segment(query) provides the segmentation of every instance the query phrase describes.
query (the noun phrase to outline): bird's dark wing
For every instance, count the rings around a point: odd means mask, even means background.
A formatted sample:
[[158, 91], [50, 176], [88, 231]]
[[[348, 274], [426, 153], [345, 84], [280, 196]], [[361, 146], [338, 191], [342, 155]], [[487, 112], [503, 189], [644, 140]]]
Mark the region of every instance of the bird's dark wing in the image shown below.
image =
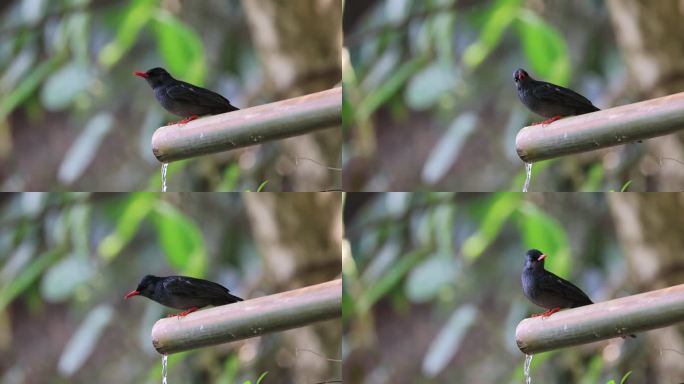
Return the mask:
[[173, 276], [164, 280], [163, 284], [167, 291], [173, 295], [180, 297], [187, 297], [212, 299], [224, 297], [229, 294], [229, 290], [221, 285], [205, 280], [187, 277]]
[[538, 286], [542, 291], [551, 292], [554, 294], [565, 298], [573, 303], [572, 307], [577, 307], [585, 305], [593, 304], [590, 298], [579, 288], [570, 282], [550, 272], [547, 271], [538, 281]]
[[599, 110], [587, 98], [567, 88], [545, 82], [538, 81], [538, 86], [535, 86], [532, 90], [532, 92], [535, 97], [541, 100], [555, 103], [559, 103], [581, 109], [594, 110]]
[[229, 106], [234, 108], [226, 98], [212, 91], [181, 81], [177, 81], [176, 84], [167, 87], [166, 90], [167, 95], [172, 99], [179, 102], [190, 103], [194, 105], [198, 105], [213, 108], [224, 108]]

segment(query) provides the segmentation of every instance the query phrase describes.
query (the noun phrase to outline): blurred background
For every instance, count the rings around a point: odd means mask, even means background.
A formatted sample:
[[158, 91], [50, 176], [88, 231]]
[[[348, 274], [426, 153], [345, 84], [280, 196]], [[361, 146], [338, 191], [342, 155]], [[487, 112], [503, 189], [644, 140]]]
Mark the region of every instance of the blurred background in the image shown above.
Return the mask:
[[[409, 193], [347, 194], [344, 211], [346, 245], [343, 252], [343, 328], [344, 383], [523, 383], [523, 363], [525, 356], [515, 345], [515, 328], [522, 319], [545, 310], [530, 303], [523, 295], [520, 280], [526, 251], [533, 247], [547, 253], [546, 269], [572, 281], [597, 302], [679, 284], [684, 280], [681, 254], [684, 247], [681, 229], [684, 225], [684, 194], [639, 194], [635, 193], [591, 194], [500, 193], [496, 194]], [[534, 355], [532, 362], [532, 383], [617, 383], [630, 371], [629, 383], [678, 383], [684, 381], [684, 329], [681, 325], [639, 333], [636, 339], [614, 339]]]
[[[161, 356], [152, 347], [150, 333], [156, 320], [177, 312], [145, 298], [122, 299], [147, 274], [162, 276], [177, 274], [206, 278], [226, 286], [237, 296], [248, 299], [329, 281], [340, 277], [341, 197], [340, 193], [256, 194], [217, 194], [137, 193], [133, 194], [26, 193], [0, 195], [0, 383], [161, 383]], [[255, 383], [258, 377], [267, 372], [263, 383], [309, 383], [341, 379], [340, 345], [341, 321], [325, 321], [305, 327], [246, 340], [169, 355], [169, 383]]]
[[[75, 190], [80, 191], [125, 191], [160, 190], [160, 164], [153, 156], [150, 143], [154, 129], [180, 119], [167, 112], [159, 105], [147, 83], [132, 73], [160, 66], [166, 68], [174, 77], [221, 93], [240, 109], [328, 89], [341, 82], [341, 4], [335, 0], [304, 0], [292, 4], [270, 0], [215, 0], [198, 2], [181, 0], [75, 0], [57, 1], [35, 0], [12, 0], [0, 2], [0, 189], [7, 191]], [[312, 134], [171, 164], [169, 168], [168, 189], [174, 191], [255, 191], [263, 182], [265, 191], [297, 190], [306, 192], [340, 188], [340, 172], [326, 167], [339, 167], [341, 134], [336, 128]]]
[[[569, 87], [586, 96], [599, 108], [607, 108], [684, 91], [684, 65], [679, 37], [684, 35], [684, 9], [678, 0], [647, 2], [637, 0], [581, 1], [539, 0], [427, 0], [370, 0], [345, 3], [344, 22], [344, 154], [343, 159], [345, 191], [402, 191], [425, 190], [458, 191], [521, 191], [524, 167], [515, 150], [515, 135], [524, 126], [544, 119], [528, 111], [518, 99], [512, 71], [524, 67], [534, 78]], [[625, 188], [632, 191], [680, 191], [684, 189], [684, 135], [676, 134], [645, 141], [534, 164], [531, 191], [607, 191]]]

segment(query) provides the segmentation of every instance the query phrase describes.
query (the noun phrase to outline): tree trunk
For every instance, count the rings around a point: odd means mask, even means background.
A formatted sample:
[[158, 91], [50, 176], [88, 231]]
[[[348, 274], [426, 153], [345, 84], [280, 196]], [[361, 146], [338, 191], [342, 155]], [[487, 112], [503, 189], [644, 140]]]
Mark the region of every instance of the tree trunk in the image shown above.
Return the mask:
[[[264, 67], [264, 87], [266, 92], [271, 94], [276, 98], [288, 98], [329, 89], [341, 82], [342, 12], [342, 3], [338, 0], [301, 0], [297, 1], [243, 0], [242, 4], [245, 10], [256, 50]], [[337, 127], [312, 134], [284, 140], [290, 162], [294, 162], [293, 179], [292, 186], [294, 190], [315, 191], [339, 188], [341, 177], [340, 172], [326, 167], [337, 167], [340, 162], [341, 146], [341, 128]], [[301, 158], [311, 159], [324, 165], [309, 161], [292, 161]]]
[[[255, 242], [264, 260], [264, 284], [274, 287], [274, 291], [283, 291], [332, 280], [341, 276], [342, 218], [341, 193], [298, 193], [294, 194], [250, 193], [244, 194], [246, 205]], [[295, 383], [317, 382], [341, 378], [341, 363], [331, 362], [325, 358], [340, 358], [341, 325], [340, 321], [328, 321], [311, 326], [284, 332], [280, 349], [275, 351], [273, 361], [286, 355], [294, 371]], [[299, 349], [306, 349], [326, 357], [306, 352], [291, 355]]]
[[[630, 73], [629, 84], [634, 85], [640, 97], [645, 99], [680, 92], [684, 89], [684, 46], [680, 37], [684, 35], [684, 8], [681, 1], [672, 0], [652, 1], [630, 0], [609, 0], [608, 4], [617, 39]], [[654, 182], [653, 189], [660, 191], [678, 191], [684, 189], [684, 164], [676, 161], [684, 161], [681, 156], [684, 151], [684, 134], [674, 134], [646, 141], [649, 153], [655, 161], [647, 161], [643, 167], [654, 169], [659, 176]]]
[[[684, 237], [681, 232], [684, 227], [684, 194], [672, 193], [646, 194], [628, 193], [608, 194], [608, 200], [616, 226], [619, 239], [627, 257], [630, 272], [638, 283], [641, 291], [647, 291], [678, 284], [684, 281], [684, 259], [682, 255], [684, 248]], [[652, 359], [651, 365], [658, 367], [655, 382], [671, 382], [673, 377], [684, 378], [684, 367], [681, 354], [684, 350], [683, 326], [665, 328], [649, 332], [649, 339], [653, 346], [647, 356]], [[656, 352], [661, 348], [660, 353]]]

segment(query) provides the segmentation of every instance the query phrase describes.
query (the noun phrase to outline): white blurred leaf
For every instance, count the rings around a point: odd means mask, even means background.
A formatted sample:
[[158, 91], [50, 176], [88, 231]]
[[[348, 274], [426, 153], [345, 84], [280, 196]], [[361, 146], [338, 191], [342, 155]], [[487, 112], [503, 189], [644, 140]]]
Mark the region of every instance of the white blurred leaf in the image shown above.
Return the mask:
[[409, 82], [406, 91], [405, 97], [408, 106], [416, 110], [423, 110], [427, 109], [435, 104], [443, 93], [454, 89], [457, 84], [457, 77], [453, 67], [440, 62], [435, 62], [414, 75]]
[[21, 204], [23, 212], [27, 217], [34, 218], [39, 214], [45, 205], [47, 201], [48, 197], [48, 193], [42, 192], [29, 192], [21, 194]]
[[465, 141], [476, 126], [477, 118], [475, 114], [468, 112], [462, 114], [453, 121], [444, 135], [439, 139], [437, 144], [428, 157], [422, 171], [422, 179], [429, 184], [433, 184], [439, 181], [451, 167], [456, 160]]
[[423, 361], [422, 368], [423, 373], [429, 377], [434, 377], [440, 373], [458, 351], [462, 340], [467, 330], [477, 318], [477, 309], [472, 305], [465, 305], [454, 311], [450, 318], [430, 345]]
[[113, 120], [112, 116], [108, 113], [103, 113], [98, 114], [89, 121], [81, 134], [75, 141], [70, 148], [60, 166], [58, 174], [58, 179], [65, 184], [70, 184], [78, 178], [89, 164], [94, 157], [97, 150], [101, 142], [112, 126]]
[[107, 305], [99, 305], [90, 312], [66, 345], [61, 355], [58, 365], [58, 371], [65, 376], [71, 376], [78, 370], [92, 353], [102, 333], [111, 320], [114, 312], [111, 306]]
[[456, 276], [456, 269], [453, 259], [441, 255], [437, 255], [430, 258], [413, 268], [410, 273], [406, 285], [406, 294], [410, 301], [415, 302], [425, 302], [434, 298], [444, 285], [453, 282]]
[[48, 302], [57, 302], [62, 301], [70, 297], [76, 288], [90, 279], [95, 272], [95, 268], [87, 258], [74, 255], [72, 255], [61, 260], [50, 267], [41, 282], [41, 294]]
[[88, 88], [89, 85], [95, 75], [93, 70], [85, 63], [79, 63], [73, 62], [64, 66], [49, 76], [42, 89], [41, 94], [41, 100], [44, 106], [49, 110], [62, 110], [69, 106], [78, 94]]

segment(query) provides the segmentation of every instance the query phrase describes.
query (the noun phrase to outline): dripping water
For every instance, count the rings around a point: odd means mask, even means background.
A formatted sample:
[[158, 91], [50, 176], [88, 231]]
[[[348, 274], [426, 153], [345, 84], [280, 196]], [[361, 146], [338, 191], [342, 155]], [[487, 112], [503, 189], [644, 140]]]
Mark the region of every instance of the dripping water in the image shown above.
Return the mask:
[[162, 363], [162, 384], [167, 384], [167, 380], [168, 356], [165, 354], [163, 354]]
[[532, 172], [532, 163], [525, 163], [526, 175], [526, 177], [522, 191], [523, 192], [528, 192], [529, 185], [531, 180]]
[[525, 384], [531, 384], [531, 381], [530, 368], [533, 355], [526, 355], [524, 366], [524, 372]]
[[167, 178], [167, 175], [168, 163], [163, 163], [161, 168], [162, 184], [162, 192], [166, 192], [167, 188], [166, 182]]

